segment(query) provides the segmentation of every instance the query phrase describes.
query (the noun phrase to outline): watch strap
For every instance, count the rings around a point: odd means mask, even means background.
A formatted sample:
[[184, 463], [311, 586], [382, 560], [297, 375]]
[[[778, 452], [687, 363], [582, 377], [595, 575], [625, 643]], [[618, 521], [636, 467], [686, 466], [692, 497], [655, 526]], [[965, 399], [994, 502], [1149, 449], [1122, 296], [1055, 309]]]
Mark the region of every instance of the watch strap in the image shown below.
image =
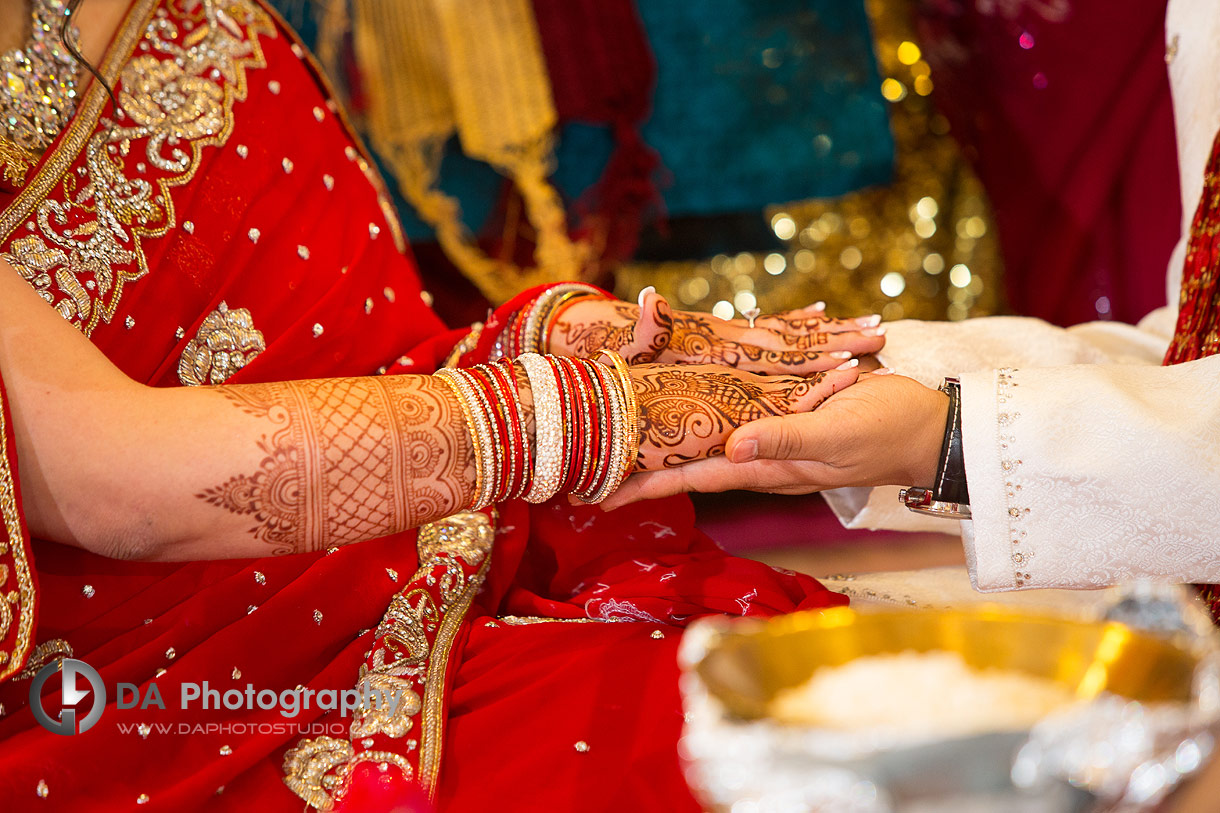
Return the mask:
[[950, 402], [939, 464], [932, 493], [934, 501], [969, 505], [970, 501], [965, 472], [961, 414], [960, 381], [955, 378], [946, 378], [940, 390], [948, 395]]

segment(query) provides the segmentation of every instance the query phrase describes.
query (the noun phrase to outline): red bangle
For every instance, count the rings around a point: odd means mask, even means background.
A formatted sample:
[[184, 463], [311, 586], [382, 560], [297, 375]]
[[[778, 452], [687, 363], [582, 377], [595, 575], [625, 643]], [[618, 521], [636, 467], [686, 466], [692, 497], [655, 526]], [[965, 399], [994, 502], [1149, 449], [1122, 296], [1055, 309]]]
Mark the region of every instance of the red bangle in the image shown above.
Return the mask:
[[511, 444], [507, 452], [512, 464], [510, 468], [513, 473], [509, 480], [505, 499], [517, 499], [524, 494], [528, 486], [531, 470], [529, 450], [525, 437], [524, 424], [518, 391], [516, 387], [515, 373], [511, 361], [501, 360], [501, 362], [488, 366], [500, 396], [499, 401], [504, 411], [511, 437]]
[[572, 492], [577, 489], [588, 463], [590, 450], [586, 442], [591, 429], [588, 411], [583, 394], [583, 388], [580, 384], [571, 359], [557, 356], [557, 361], [563, 372], [566, 398], [571, 405], [573, 418], [572, 442], [568, 461], [567, 477], [564, 488], [564, 492]]
[[601, 493], [610, 479], [615, 476], [622, 462], [614, 459], [616, 445], [615, 441], [626, 430], [622, 424], [623, 415], [616, 384], [607, 368], [600, 363], [590, 362], [600, 393], [601, 400], [604, 405], [603, 446], [599, 476], [596, 483], [591, 486], [585, 499], [591, 500]]
[[588, 366], [591, 362], [582, 359], [571, 362], [578, 376], [578, 381], [591, 426], [584, 436], [589, 446], [580, 479], [574, 491], [578, 496], [590, 492], [592, 481], [596, 478], [607, 438], [605, 433], [606, 423], [604, 411], [604, 402], [594, 382], [595, 375]]
[[[493, 449], [504, 450], [507, 445], [508, 429], [503, 416], [495, 407], [497, 397], [488, 377], [487, 368], [481, 364], [467, 370], [471, 378], [477, 385], [473, 388], [490, 425], [493, 445]], [[492, 502], [501, 502], [507, 482], [511, 476], [509, 468], [511, 464], [508, 456], [500, 455], [496, 457], [497, 463], [492, 493]]]

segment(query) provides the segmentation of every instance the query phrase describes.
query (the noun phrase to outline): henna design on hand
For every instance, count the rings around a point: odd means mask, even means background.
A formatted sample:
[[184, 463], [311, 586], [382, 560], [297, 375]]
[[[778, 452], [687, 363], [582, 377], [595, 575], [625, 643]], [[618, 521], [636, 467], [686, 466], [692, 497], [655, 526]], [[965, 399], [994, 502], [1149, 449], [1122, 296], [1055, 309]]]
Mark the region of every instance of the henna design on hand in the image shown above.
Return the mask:
[[785, 344], [798, 350], [805, 351], [820, 346], [828, 344], [830, 339], [831, 334], [820, 332], [802, 334], [782, 333], [776, 334], [782, 337]]
[[[558, 335], [569, 352], [574, 355], [589, 358], [594, 357], [603, 349], [619, 352], [633, 343], [641, 310], [638, 306], [616, 301], [612, 306], [614, 318], [603, 318], [590, 322], [573, 322], [562, 316], [554, 325], [553, 334]], [[669, 346], [673, 325], [673, 313], [667, 308], [653, 310], [655, 331], [647, 346], [623, 355], [628, 364], [644, 363], [656, 360]], [[610, 304], [606, 299], [600, 303]]]
[[812, 334], [808, 336], [784, 336], [785, 343], [791, 345], [795, 344], [798, 350], [788, 351], [769, 350], [752, 344], [746, 344], [724, 339], [717, 332], [716, 326], [711, 318], [695, 314], [681, 312], [675, 315], [673, 331], [669, 349], [678, 358], [687, 363], [713, 364], [737, 368], [745, 361], [763, 364], [773, 367], [797, 367], [815, 359], [815, 355], [805, 352], [804, 348], [828, 343], [828, 334]]
[[474, 482], [473, 457], [458, 407], [446, 386], [427, 377], [344, 378], [216, 388], [218, 392], [247, 414], [271, 422], [273, 429], [257, 442], [264, 456], [255, 473], [238, 475], [195, 496], [232, 513], [252, 516], [251, 536], [272, 546], [273, 554], [315, 551], [396, 532], [448, 514], [470, 501], [470, 483]]
[[[700, 458], [722, 455], [728, 435], [738, 426], [764, 417], [784, 415], [791, 412], [791, 404], [805, 396], [825, 378], [825, 372], [806, 379], [767, 379], [721, 371], [712, 371], [661, 365], [647, 365], [633, 369], [640, 419], [640, 455], [637, 472], [675, 466]], [[784, 389], [769, 389], [763, 385], [768, 382], [786, 384]]]
[[616, 317], [615, 321], [605, 318], [590, 322], [571, 322], [561, 317], [554, 325], [553, 332], [559, 335], [574, 356], [591, 357], [603, 349], [617, 352], [632, 341], [638, 313], [633, 313], [633, 308], [625, 303], [616, 303], [613, 308]]

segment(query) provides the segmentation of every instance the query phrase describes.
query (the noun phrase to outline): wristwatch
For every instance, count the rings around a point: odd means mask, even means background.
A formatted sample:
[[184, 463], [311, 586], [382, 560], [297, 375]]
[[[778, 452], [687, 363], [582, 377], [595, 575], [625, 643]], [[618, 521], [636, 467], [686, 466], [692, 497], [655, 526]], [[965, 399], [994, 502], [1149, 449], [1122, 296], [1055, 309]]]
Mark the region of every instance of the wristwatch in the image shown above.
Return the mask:
[[900, 490], [899, 499], [909, 510], [947, 519], [970, 519], [971, 515], [964, 463], [961, 421], [960, 394], [960, 381], [955, 378], [946, 378], [939, 390], [949, 396], [950, 402], [938, 467], [933, 488], [910, 487]]

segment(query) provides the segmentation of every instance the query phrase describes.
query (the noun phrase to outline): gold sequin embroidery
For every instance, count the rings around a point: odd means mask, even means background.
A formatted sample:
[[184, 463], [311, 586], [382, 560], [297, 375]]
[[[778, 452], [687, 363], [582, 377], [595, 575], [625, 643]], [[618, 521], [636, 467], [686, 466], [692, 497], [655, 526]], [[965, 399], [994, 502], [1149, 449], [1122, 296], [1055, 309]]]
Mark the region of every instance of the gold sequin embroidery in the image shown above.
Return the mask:
[[230, 309], [224, 301], [204, 318], [194, 338], [189, 341], [179, 360], [178, 377], [182, 385], [193, 386], [208, 384], [220, 385], [267, 348], [264, 337], [254, 326], [250, 311], [244, 308]]
[[[13, 472], [10, 466], [6, 416], [0, 400], [0, 519], [3, 523], [5, 533], [0, 539], [0, 681], [8, 678], [22, 667], [31, 645], [35, 612], [35, 591], [29, 555], [17, 502]], [[11, 644], [5, 644], [16, 629]]]
[[[173, 1], [164, 6], [171, 12], [144, 25], [156, 3], [142, 2], [131, 12], [102, 69], [107, 78], [120, 77], [116, 87], [121, 105], [115, 120], [100, 117], [105, 105], [105, 90], [95, 83], [74, 122], [39, 174], [0, 218], [0, 235], [7, 239], [23, 221], [32, 233], [13, 240], [1, 256], [67, 320], [89, 337], [100, 322], [109, 323], [117, 312], [125, 286], [149, 273], [142, 240], [166, 234], [178, 222], [170, 190], [193, 179], [205, 146], [224, 144], [233, 129], [233, 106], [247, 97], [246, 70], [266, 66], [258, 35], [277, 36], [271, 18], [251, 0], [203, 0], [189, 10]], [[141, 32], [150, 52], [128, 60]]]
[[[420, 568], [391, 602], [375, 633], [375, 643], [362, 668], [357, 688], [363, 698], [393, 692], [401, 699], [393, 714], [383, 707], [357, 708], [347, 740], [324, 737], [303, 740], [284, 757], [285, 784], [317, 810], [331, 810], [343, 795], [355, 764], [371, 761], [397, 766], [408, 780], [417, 781], [431, 796], [435, 794], [443, 745], [445, 676], [456, 636], [486, 576], [494, 537], [494, 515], [467, 511], [419, 528], [418, 541]], [[395, 740], [399, 750], [376, 749], [378, 736]]]

